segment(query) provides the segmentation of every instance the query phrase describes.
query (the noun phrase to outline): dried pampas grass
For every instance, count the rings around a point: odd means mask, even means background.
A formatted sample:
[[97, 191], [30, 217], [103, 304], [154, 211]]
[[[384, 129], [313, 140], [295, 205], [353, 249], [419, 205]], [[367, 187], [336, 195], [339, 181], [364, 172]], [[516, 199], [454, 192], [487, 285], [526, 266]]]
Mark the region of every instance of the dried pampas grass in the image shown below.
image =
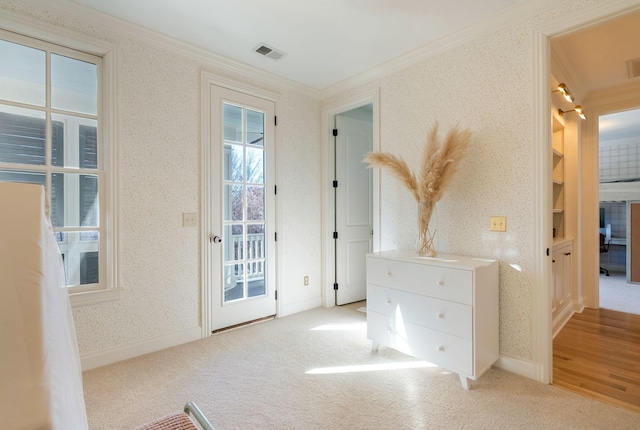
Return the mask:
[[432, 245], [436, 232], [430, 233], [428, 227], [435, 203], [441, 199], [444, 192], [450, 185], [455, 174], [459, 168], [459, 164], [466, 154], [471, 133], [468, 129], [460, 130], [457, 125], [447, 133], [443, 142], [438, 135], [438, 124], [436, 121], [429, 135], [424, 152], [419, 174], [413, 173], [405, 161], [395, 155], [387, 153], [373, 152], [366, 155], [363, 161], [369, 164], [370, 168], [380, 168], [388, 171], [405, 185], [419, 204], [419, 238], [418, 253], [422, 255], [435, 256], [436, 252]]

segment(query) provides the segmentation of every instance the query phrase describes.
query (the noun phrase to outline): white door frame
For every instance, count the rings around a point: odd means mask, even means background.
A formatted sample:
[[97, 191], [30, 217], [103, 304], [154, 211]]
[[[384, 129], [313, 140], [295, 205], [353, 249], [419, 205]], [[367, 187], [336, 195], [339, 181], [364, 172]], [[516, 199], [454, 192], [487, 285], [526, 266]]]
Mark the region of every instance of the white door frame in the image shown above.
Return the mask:
[[[275, 102], [277, 114], [277, 95], [273, 93], [225, 79], [206, 71], [201, 74], [201, 136], [200, 149], [201, 165], [200, 178], [201, 190], [199, 234], [200, 242], [201, 286], [201, 314], [200, 319], [202, 338], [211, 337], [212, 327], [212, 315], [213, 309], [212, 300], [214, 276], [213, 269], [210, 235], [216, 233], [212, 224], [211, 204], [212, 186], [210, 179], [212, 172], [212, 147], [211, 94], [211, 85], [216, 85], [253, 96], [269, 100]], [[278, 299], [276, 303], [276, 317], [281, 315], [284, 292], [280, 287], [279, 275], [281, 269], [277, 242], [274, 259], [276, 257], [276, 288], [278, 292]], [[275, 201], [276, 231], [280, 229], [278, 199]], [[275, 183], [278, 183], [277, 159], [278, 155], [276, 150], [274, 165], [275, 165]], [[277, 128], [275, 134], [277, 143]]]
[[[553, 283], [551, 265], [552, 235], [551, 188], [549, 179], [551, 175], [551, 136], [549, 114], [551, 109], [550, 66], [550, 53], [549, 38], [564, 34], [636, 11], [640, 9], [637, 0], [621, 0], [613, 2], [607, 2], [583, 9], [569, 16], [555, 21], [534, 31], [534, 74], [533, 79], [534, 91], [533, 134], [534, 154], [534, 172], [539, 175], [534, 187], [534, 244], [532, 288], [533, 292], [532, 311], [532, 369], [520, 369], [516, 372], [530, 377], [540, 382], [551, 383], [553, 362], [552, 351], [551, 293]], [[584, 194], [580, 188], [585, 184], [579, 184], [580, 226], [578, 234], [583, 240], [583, 247], [589, 246], [589, 239], [584, 233], [590, 227], [589, 216], [597, 221], [595, 215], [582, 210], [586, 202], [580, 200]], [[583, 255], [579, 270], [585, 266], [585, 259], [589, 255]]]
[[[335, 250], [333, 244], [333, 236], [334, 204], [332, 183], [333, 179], [334, 149], [332, 131], [334, 127], [334, 116], [368, 104], [373, 104], [373, 151], [380, 151], [380, 123], [379, 88], [375, 89], [322, 107], [322, 140], [324, 157], [322, 164], [322, 204], [323, 212], [322, 235], [322, 297], [323, 307], [335, 307], [335, 296], [333, 288], [333, 282], [335, 274], [334, 262]], [[380, 171], [373, 171], [373, 251], [380, 251]]]

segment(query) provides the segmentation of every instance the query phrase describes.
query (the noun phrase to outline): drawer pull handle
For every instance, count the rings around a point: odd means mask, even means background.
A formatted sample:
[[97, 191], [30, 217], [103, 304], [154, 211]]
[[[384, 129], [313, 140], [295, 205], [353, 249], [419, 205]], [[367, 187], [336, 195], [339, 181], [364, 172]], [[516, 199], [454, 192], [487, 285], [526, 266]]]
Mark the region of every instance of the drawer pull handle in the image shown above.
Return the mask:
[[440, 286], [444, 286], [445, 283], [444, 280], [440, 280], [439, 282], [438, 280], [438, 285]]
[[442, 313], [438, 313], [437, 317], [439, 318], [437, 319], [442, 319], [444, 318], [444, 314]]
[[439, 352], [444, 352], [445, 350], [446, 349], [442, 346], [439, 346], [438, 349]]
[[389, 270], [386, 274], [387, 277], [391, 277], [392, 275], [392, 274]]
[[392, 303], [391, 299], [387, 299], [386, 303], [388, 304], [386, 305], [391, 305]]

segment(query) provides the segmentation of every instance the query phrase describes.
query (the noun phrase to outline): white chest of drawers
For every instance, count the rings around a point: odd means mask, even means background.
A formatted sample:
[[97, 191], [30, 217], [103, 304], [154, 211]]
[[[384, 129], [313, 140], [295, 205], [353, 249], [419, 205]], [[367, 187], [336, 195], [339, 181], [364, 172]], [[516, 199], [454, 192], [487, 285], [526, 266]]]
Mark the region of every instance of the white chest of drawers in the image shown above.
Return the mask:
[[420, 257], [413, 251], [394, 250], [367, 255], [367, 338], [372, 340], [374, 350], [383, 345], [435, 364], [458, 374], [462, 385], [465, 389], [469, 389], [469, 379], [476, 380], [499, 358], [499, 293], [497, 261], [450, 255], [439, 255], [435, 258]]

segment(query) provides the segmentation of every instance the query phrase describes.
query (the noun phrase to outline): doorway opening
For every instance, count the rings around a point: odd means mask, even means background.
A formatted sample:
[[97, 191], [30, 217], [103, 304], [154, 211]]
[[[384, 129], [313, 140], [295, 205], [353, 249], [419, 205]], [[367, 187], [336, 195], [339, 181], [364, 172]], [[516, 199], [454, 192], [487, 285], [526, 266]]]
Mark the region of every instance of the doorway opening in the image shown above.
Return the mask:
[[632, 250], [640, 251], [640, 242], [636, 248], [632, 239], [639, 236], [640, 192], [640, 108], [602, 115], [598, 118], [599, 164], [599, 213], [600, 257], [599, 308], [640, 315], [640, 261], [632, 256]]
[[578, 23], [581, 28], [550, 39], [552, 53], [560, 57], [559, 66], [551, 73], [573, 89], [576, 105], [582, 104], [588, 118], [579, 124], [579, 185], [581, 189], [576, 206], [579, 225], [577, 229], [578, 249], [577, 288], [573, 295], [575, 313], [553, 340], [552, 347], [553, 372], [551, 380], [554, 384], [591, 397], [626, 407], [637, 406], [637, 401], [629, 397], [628, 393], [637, 392], [639, 385], [634, 379], [618, 384], [620, 377], [636, 371], [617, 358], [623, 356], [631, 362], [636, 362], [638, 358], [631, 358], [630, 348], [607, 334], [618, 333], [629, 335], [640, 330], [639, 320], [633, 315], [603, 309], [600, 302], [600, 279], [612, 278], [606, 276], [613, 253], [613, 246], [621, 246], [627, 238], [617, 237], [621, 245], [610, 246], [616, 234], [607, 224], [614, 224], [608, 218], [620, 216], [625, 217], [625, 209], [612, 209], [611, 205], [624, 200], [612, 195], [602, 195], [604, 177], [601, 164], [605, 158], [598, 142], [606, 140], [600, 136], [601, 120], [609, 114], [640, 107], [640, 82], [632, 78], [627, 67], [627, 61], [640, 56], [639, 46], [626, 42], [634, 38], [640, 18], [637, 10], [613, 16], [613, 10], [606, 17], [593, 13], [591, 21], [583, 19]]
[[368, 168], [362, 161], [366, 153], [380, 150], [379, 133], [379, 91], [376, 89], [323, 107], [323, 140], [325, 144], [325, 156], [323, 164], [323, 297], [323, 305], [327, 307], [362, 301], [366, 299], [366, 254], [380, 250], [380, 236], [379, 173]]

